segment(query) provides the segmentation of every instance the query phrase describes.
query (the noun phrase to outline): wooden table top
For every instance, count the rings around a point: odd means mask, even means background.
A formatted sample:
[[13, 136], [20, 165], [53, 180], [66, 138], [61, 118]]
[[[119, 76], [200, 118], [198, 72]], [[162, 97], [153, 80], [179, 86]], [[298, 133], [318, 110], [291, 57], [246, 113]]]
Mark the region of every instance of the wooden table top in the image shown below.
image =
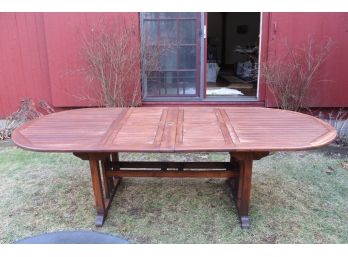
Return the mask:
[[36, 151], [59, 152], [116, 152], [120, 151], [135, 152], [190, 152], [213, 151], [217, 152], [246, 151], [260, 152], [266, 151], [301, 150], [320, 147], [329, 143], [335, 139], [336, 135], [335, 129], [321, 120], [311, 116], [299, 113], [282, 110], [256, 107], [143, 107], [139, 108], [90, 108], [71, 110], [50, 114], [29, 122], [18, 128], [14, 132], [12, 138], [15, 144], [22, 148]]

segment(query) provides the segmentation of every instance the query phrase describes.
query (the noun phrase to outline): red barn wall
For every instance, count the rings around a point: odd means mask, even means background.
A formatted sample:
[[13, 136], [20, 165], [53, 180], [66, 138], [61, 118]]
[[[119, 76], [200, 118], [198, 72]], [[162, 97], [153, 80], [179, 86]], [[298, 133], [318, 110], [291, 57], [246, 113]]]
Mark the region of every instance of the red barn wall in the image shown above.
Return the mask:
[[[5, 117], [18, 109], [20, 99], [31, 98], [35, 101], [44, 100], [55, 107], [78, 107], [95, 105], [95, 101], [87, 98], [92, 94], [83, 70], [86, 64], [84, 60], [82, 48], [82, 35], [103, 20], [112, 21], [112, 25], [122, 25], [126, 23], [134, 25], [136, 33], [134, 38], [138, 43], [140, 39], [139, 26], [139, 13], [0, 13], [0, 117]], [[135, 87], [140, 87], [140, 74], [138, 79], [129, 83], [129, 96]], [[140, 66], [135, 68], [133, 72], [139, 73]]]
[[[44, 100], [56, 107], [73, 107], [93, 105], [91, 101], [82, 100], [81, 96], [86, 90], [86, 80], [81, 68], [85, 65], [81, 50], [81, 32], [100, 19], [107, 17], [115, 20], [115, 24], [123, 19], [139, 28], [139, 13], [133, 13], [0, 13], [0, 117], [4, 117], [16, 110], [21, 99], [29, 97], [36, 101]], [[309, 104], [314, 107], [348, 107], [348, 78], [345, 69], [348, 58], [348, 13], [265, 13], [263, 17], [262, 46], [262, 61], [273, 55], [281, 55], [283, 50], [282, 43], [286, 38], [290, 43], [299, 43], [307, 38], [309, 34], [322, 39], [331, 38], [335, 43], [331, 54], [321, 71], [321, 78], [329, 81], [313, 84], [310, 94]], [[274, 106], [270, 92], [262, 90], [259, 95], [265, 100], [266, 106]], [[140, 87], [140, 77], [133, 84]], [[130, 92], [134, 89], [130, 87]]]
[[[95, 93], [92, 89], [90, 82], [87, 81], [86, 74], [83, 70], [86, 65], [82, 48], [83, 44], [83, 37], [91, 33], [91, 29], [95, 28], [101, 24], [110, 24], [110, 26], [122, 26], [126, 23], [128, 25], [133, 25], [137, 34], [134, 38], [138, 43], [140, 39], [139, 35], [139, 17], [138, 13], [45, 13], [44, 16], [49, 68], [52, 96], [52, 104], [57, 107], [73, 107], [95, 105], [96, 101], [92, 98]], [[140, 66], [133, 71], [139, 73], [139, 78], [135, 81], [128, 87], [129, 91], [133, 91], [135, 86], [140, 87]], [[112, 28], [113, 32], [117, 31], [117, 28]]]
[[[320, 70], [320, 74], [316, 81], [312, 84], [307, 101], [308, 105], [314, 107], [348, 107], [348, 77], [346, 69], [348, 60], [348, 13], [271, 13], [269, 21], [268, 56], [270, 58], [283, 55], [286, 51], [284, 46], [285, 40], [291, 45], [300, 45], [307, 41], [310, 36], [317, 41], [324, 42], [330, 38], [333, 42], [333, 46], [330, 54]], [[274, 101], [272, 101], [272, 94], [266, 89], [266, 106], [270, 107], [274, 107]]]
[[43, 14], [21, 13], [1, 13], [0, 16], [0, 118], [5, 116], [16, 110], [21, 99], [29, 97], [36, 101], [43, 99], [51, 103], [51, 96], [47, 57], [45, 33], [43, 23]]

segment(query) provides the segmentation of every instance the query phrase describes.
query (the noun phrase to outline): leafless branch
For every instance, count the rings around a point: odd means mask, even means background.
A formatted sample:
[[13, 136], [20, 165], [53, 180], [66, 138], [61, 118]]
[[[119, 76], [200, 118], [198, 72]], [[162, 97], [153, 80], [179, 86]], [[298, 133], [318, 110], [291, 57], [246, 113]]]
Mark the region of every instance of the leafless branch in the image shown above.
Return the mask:
[[0, 140], [4, 140], [10, 138], [14, 129], [21, 125], [27, 121], [38, 118], [44, 114], [52, 113], [54, 110], [48, 103], [44, 101], [40, 101], [38, 104], [38, 109], [33, 100], [28, 98], [21, 100], [19, 109], [6, 118], [0, 130]]
[[[163, 41], [160, 46], [155, 44], [147, 31], [144, 31], [141, 36], [141, 42], [137, 36], [136, 27], [132, 24], [122, 21], [115, 24], [114, 22], [108, 23], [102, 19], [98, 24], [92, 27], [88, 33], [83, 34], [83, 53], [88, 65], [86, 69], [86, 76], [91, 81], [90, 85], [94, 87], [93, 94], [82, 94], [78, 97], [83, 100], [91, 100], [95, 102], [100, 106], [115, 107], [138, 106], [141, 95], [140, 85], [134, 85], [134, 83], [140, 83], [139, 78], [146, 79], [150, 77], [161, 68], [161, 57], [166, 51], [170, 51], [174, 46], [169, 41]], [[145, 78], [142, 77], [142, 70]], [[130, 88], [134, 90], [131, 93]]]
[[313, 82], [317, 80], [320, 69], [330, 54], [333, 42], [330, 39], [323, 43], [315, 41], [313, 37], [309, 37], [308, 41], [301, 46], [297, 47], [294, 46], [290, 47], [288, 43], [284, 43], [287, 55], [273, 59], [262, 65], [261, 70], [261, 75], [264, 79], [269, 89], [272, 93], [276, 102], [277, 107], [290, 110], [298, 111], [301, 109], [306, 107], [305, 105], [308, 91]]
[[341, 109], [331, 111], [325, 116], [324, 116], [321, 111], [318, 116], [320, 118], [332, 125], [336, 130], [337, 132], [337, 138], [335, 139], [335, 143], [339, 145], [347, 146], [348, 144], [348, 111], [343, 108], [339, 108]]

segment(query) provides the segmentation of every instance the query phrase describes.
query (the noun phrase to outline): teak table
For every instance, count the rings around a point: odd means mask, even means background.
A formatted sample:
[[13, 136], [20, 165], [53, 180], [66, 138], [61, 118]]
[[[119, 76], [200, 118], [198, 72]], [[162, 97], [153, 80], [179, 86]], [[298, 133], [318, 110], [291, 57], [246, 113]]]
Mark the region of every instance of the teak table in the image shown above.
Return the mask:
[[[89, 161], [97, 213], [96, 226], [102, 226], [116, 190], [117, 186], [123, 177], [183, 177], [187, 178], [206, 177], [227, 178], [232, 188], [242, 228], [250, 227], [248, 213], [250, 200], [252, 169], [253, 160], [257, 160], [275, 151], [286, 151], [310, 149], [319, 147], [329, 143], [336, 137], [335, 129], [323, 121], [308, 115], [283, 110], [253, 107], [142, 107], [140, 108], [88, 108], [60, 112], [41, 117], [25, 124], [14, 131], [12, 138], [16, 145], [22, 148], [35, 151], [52, 152], [71, 152], [81, 159]], [[119, 161], [118, 152], [230, 152], [230, 162], [133, 162]]]

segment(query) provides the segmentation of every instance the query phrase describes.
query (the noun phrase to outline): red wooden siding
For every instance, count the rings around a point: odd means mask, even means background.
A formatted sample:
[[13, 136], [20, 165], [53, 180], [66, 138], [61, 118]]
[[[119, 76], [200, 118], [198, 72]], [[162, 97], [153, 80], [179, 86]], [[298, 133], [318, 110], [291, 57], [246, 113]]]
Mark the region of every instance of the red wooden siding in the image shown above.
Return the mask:
[[47, 61], [47, 55], [45, 37], [43, 26], [43, 15], [38, 13], [34, 14], [30, 13], [0, 13], [0, 117], [7, 115], [14, 111], [18, 108], [19, 101], [24, 98], [29, 97], [36, 101], [43, 99], [51, 103], [50, 85]]
[[[271, 13], [269, 23], [268, 56], [274, 55], [278, 56], [284, 54], [284, 41], [287, 40], [290, 44], [300, 44], [307, 40], [310, 35], [318, 41], [323, 41], [331, 38], [334, 43], [331, 54], [321, 69], [321, 73], [320, 78], [321, 82], [313, 84], [309, 93], [308, 105], [315, 107], [348, 107], [348, 78], [346, 69], [348, 61], [348, 50], [347, 46], [348, 40], [348, 13]], [[271, 93], [267, 89], [266, 96], [266, 106], [274, 106]]]
[[85, 65], [82, 54], [82, 42], [81, 37], [86, 25], [87, 15], [83, 13], [76, 14], [54, 13], [45, 13], [44, 15], [46, 40], [47, 44], [48, 62], [50, 73], [50, 77], [52, 97], [52, 104], [55, 106], [83, 106], [91, 104], [87, 101], [83, 101], [80, 97], [87, 93], [86, 80], [82, 70]]
[[[87, 106], [94, 103], [79, 100], [79, 96], [86, 91], [86, 81], [82, 73], [78, 71], [84, 64], [81, 52], [81, 31], [97, 21], [101, 17], [106, 17], [116, 20], [125, 20], [139, 28], [139, 13], [0, 13], [0, 117], [4, 117], [17, 109], [19, 101], [27, 96], [36, 100], [45, 100], [57, 107]], [[322, 78], [331, 80], [313, 85], [309, 104], [314, 107], [348, 107], [348, 77], [346, 73], [346, 63], [348, 59], [348, 13], [264, 13], [262, 23], [262, 44], [261, 57], [263, 61], [273, 54], [279, 55], [283, 52], [281, 43], [285, 38], [291, 43], [297, 43], [306, 39], [309, 34], [322, 39], [330, 37], [334, 42], [334, 47], [331, 55], [322, 69]], [[271, 95], [264, 87], [260, 87], [260, 100], [266, 102], [266, 106], [273, 106]], [[138, 81], [130, 82], [129, 92], [133, 86], [140, 86], [140, 76]], [[139, 32], [135, 36], [136, 40], [140, 39]], [[276, 32], [273, 28], [276, 23]]]
[[[133, 24], [139, 34], [139, 17], [138, 13], [45, 13], [44, 15], [48, 57], [52, 95], [52, 104], [57, 107], [94, 105], [96, 102], [81, 99], [81, 97], [88, 96], [94, 93], [90, 91], [91, 87], [87, 85], [85, 74], [82, 69], [86, 66], [83, 56], [82, 45], [82, 34], [87, 32], [102, 22], [108, 22], [113, 21], [112, 25], [121, 26], [125, 23], [129, 23]], [[133, 81], [129, 87], [129, 91], [133, 90], [132, 86], [140, 86], [140, 71], [138, 81]], [[139, 40], [139, 35], [136, 35], [136, 40]]]

